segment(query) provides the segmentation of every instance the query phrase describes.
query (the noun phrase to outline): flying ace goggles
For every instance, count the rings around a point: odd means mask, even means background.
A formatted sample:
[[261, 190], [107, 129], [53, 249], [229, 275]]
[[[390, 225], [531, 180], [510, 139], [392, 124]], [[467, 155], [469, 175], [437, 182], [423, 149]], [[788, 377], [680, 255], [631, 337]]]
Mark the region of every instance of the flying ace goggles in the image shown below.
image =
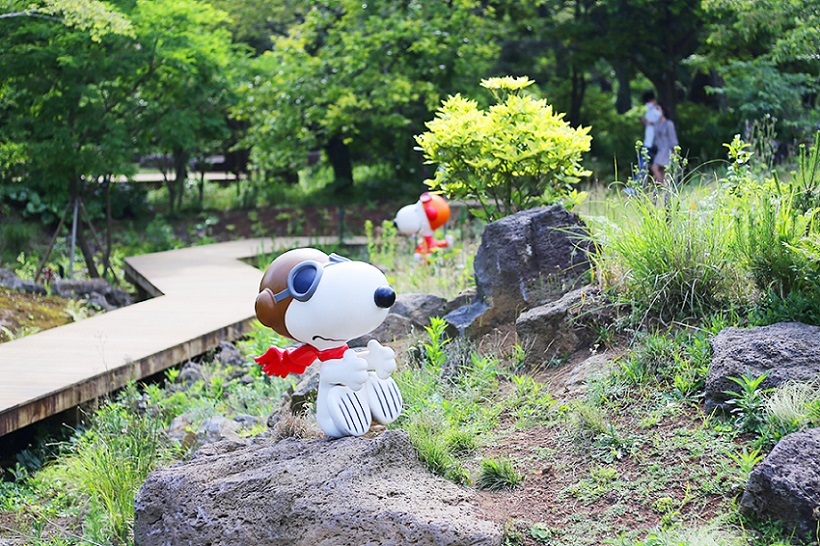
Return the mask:
[[329, 256], [329, 262], [323, 264], [310, 260], [302, 262], [296, 265], [290, 272], [287, 279], [287, 288], [284, 290], [275, 294], [273, 299], [277, 303], [289, 297], [301, 302], [306, 302], [312, 297], [318, 287], [324, 268], [334, 264], [351, 261], [334, 253]]

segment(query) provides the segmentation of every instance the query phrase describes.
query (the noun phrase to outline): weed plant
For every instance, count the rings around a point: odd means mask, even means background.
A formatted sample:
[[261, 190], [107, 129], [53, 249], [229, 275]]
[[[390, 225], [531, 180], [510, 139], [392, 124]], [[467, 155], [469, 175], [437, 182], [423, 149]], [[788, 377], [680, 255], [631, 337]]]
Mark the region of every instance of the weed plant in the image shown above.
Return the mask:
[[710, 329], [667, 331], [658, 330], [650, 333], [639, 333], [633, 350], [622, 356], [612, 373], [591, 383], [589, 394], [592, 401], [602, 404], [624, 396], [633, 388], [642, 389], [648, 387], [659, 391], [674, 400], [682, 402], [695, 403], [702, 397], [705, 380], [711, 358], [710, 337], [722, 328], [719, 321], [716, 325], [717, 331]]
[[518, 424], [548, 421], [553, 416], [556, 403], [543, 386], [529, 378], [517, 376], [510, 371], [511, 363], [491, 355], [480, 352], [474, 344], [451, 342], [444, 337], [444, 320], [433, 319], [427, 329], [425, 338], [418, 340], [417, 360], [394, 375], [403, 394], [405, 405], [402, 416], [390, 426], [406, 430], [420, 458], [431, 471], [460, 484], [470, 483], [470, 476], [466, 467], [469, 456], [491, 439], [503, 416], [512, 420], [514, 426]]
[[738, 385], [739, 389], [732, 391], [726, 391], [726, 394], [733, 396], [726, 403], [732, 407], [730, 411], [735, 417], [736, 426], [743, 432], [760, 432], [764, 421], [763, 409], [765, 401], [765, 396], [773, 390], [761, 387], [768, 375], [768, 372], [756, 377], [749, 372], [740, 377], [730, 377], [729, 379]]
[[476, 486], [480, 489], [491, 491], [500, 491], [506, 489], [512, 489], [518, 486], [523, 480], [523, 476], [518, 470], [513, 462], [505, 458], [486, 458], [481, 461], [479, 474], [476, 480]]

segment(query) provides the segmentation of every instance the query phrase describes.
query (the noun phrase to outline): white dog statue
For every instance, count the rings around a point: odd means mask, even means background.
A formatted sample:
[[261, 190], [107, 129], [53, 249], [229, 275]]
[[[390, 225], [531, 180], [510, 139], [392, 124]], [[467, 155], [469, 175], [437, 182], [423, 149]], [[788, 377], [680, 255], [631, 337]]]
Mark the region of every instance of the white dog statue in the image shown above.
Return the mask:
[[299, 347], [282, 350], [274, 346], [256, 360], [267, 374], [284, 377], [291, 373], [303, 373], [307, 367], [318, 360], [321, 364], [319, 389], [316, 404], [316, 416], [320, 427], [329, 437], [360, 436], [368, 431], [373, 421], [386, 425], [395, 420], [401, 412], [402, 398], [396, 383], [390, 376], [396, 368], [395, 351], [371, 339], [364, 350], [349, 349], [347, 342], [370, 332], [382, 323], [395, 300], [395, 294], [383, 273], [372, 265], [324, 253], [314, 248], [302, 248], [289, 251], [276, 258], [265, 271], [255, 305], [256, 314], [261, 323], [281, 334], [302, 343]]

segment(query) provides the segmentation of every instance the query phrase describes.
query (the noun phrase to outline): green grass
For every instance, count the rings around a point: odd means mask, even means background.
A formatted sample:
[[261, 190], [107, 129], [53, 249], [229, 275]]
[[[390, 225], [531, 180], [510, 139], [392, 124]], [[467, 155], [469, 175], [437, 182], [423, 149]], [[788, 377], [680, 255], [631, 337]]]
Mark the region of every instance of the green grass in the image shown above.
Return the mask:
[[[448, 227], [447, 233], [454, 237], [455, 242], [452, 247], [441, 249], [429, 256], [426, 261], [413, 260], [413, 251], [418, 242], [416, 237], [399, 235], [391, 221], [384, 221], [381, 226], [374, 226], [368, 221], [365, 226], [365, 233], [368, 240], [366, 260], [384, 270], [392, 286], [400, 293], [415, 293], [434, 294], [450, 299], [466, 289], [474, 286], [473, 273], [473, 259], [480, 240], [475, 231], [476, 223], [467, 223]], [[445, 234], [441, 229], [434, 237], [442, 240]]]

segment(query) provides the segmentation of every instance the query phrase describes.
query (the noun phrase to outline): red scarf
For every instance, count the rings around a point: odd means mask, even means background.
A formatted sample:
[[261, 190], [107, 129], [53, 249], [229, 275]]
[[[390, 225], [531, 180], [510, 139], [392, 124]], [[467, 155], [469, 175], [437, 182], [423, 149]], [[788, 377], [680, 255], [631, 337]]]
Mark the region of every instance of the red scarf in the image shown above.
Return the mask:
[[298, 347], [293, 347], [283, 350], [276, 347], [271, 347], [262, 355], [254, 359], [259, 364], [266, 375], [274, 375], [284, 378], [290, 373], [301, 374], [318, 358], [322, 362], [333, 359], [340, 359], [348, 348], [346, 344], [342, 346], [321, 351], [310, 345], [305, 344]]

